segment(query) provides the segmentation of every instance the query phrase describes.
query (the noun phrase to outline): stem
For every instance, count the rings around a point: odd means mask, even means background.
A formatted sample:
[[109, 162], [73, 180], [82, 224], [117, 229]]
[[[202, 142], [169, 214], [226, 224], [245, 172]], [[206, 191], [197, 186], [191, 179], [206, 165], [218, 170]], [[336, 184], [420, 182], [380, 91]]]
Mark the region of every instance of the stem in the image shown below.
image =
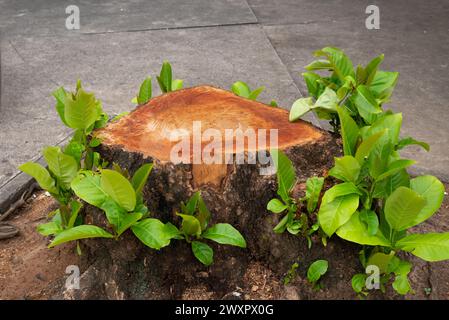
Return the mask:
[[71, 211], [67, 205], [61, 205], [60, 208], [61, 218], [64, 229], [66, 226], [67, 228], [68, 222], [70, 219], [70, 215]]
[[371, 209], [372, 205], [373, 197], [374, 190], [376, 182], [375, 181], [371, 183], [370, 189], [368, 195], [368, 209]]
[[340, 106], [344, 106], [345, 103], [349, 97], [350, 96], [352, 95], [353, 91], [353, 90], [349, 91], [348, 91], [344, 97], [343, 97], [338, 104]]

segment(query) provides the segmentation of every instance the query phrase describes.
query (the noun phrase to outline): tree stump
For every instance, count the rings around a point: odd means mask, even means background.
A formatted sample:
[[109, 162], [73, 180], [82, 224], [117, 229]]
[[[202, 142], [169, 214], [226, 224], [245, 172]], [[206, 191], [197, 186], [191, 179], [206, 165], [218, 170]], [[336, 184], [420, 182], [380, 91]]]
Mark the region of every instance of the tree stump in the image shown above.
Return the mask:
[[[180, 223], [179, 217], [175, 215], [181, 201], [186, 201], [198, 189], [212, 214], [211, 223], [230, 223], [240, 231], [247, 241], [247, 249], [213, 245], [214, 251], [214, 264], [209, 267], [202, 266], [194, 257], [188, 245], [184, 242], [173, 240], [171, 245], [157, 252], [144, 246], [128, 231], [119, 241], [97, 240], [86, 240], [85, 263], [91, 267], [83, 275], [91, 285], [78, 292], [65, 292], [66, 297], [89, 298], [151, 298], [156, 291], [159, 297], [180, 297], [184, 289], [193, 283], [203, 283], [216, 291], [225, 294], [240, 284], [249, 259], [259, 260], [279, 275], [286, 273], [298, 256], [310, 261], [311, 257], [304, 239], [287, 234], [275, 234], [272, 230], [279, 220], [278, 216], [265, 210], [267, 203], [276, 195], [277, 185], [275, 172], [261, 174], [266, 166], [257, 161], [250, 164], [255, 151], [267, 151], [271, 147], [276, 147], [271, 139], [276, 133], [269, 129], [277, 129], [278, 142], [277, 148], [284, 151], [294, 164], [299, 181], [296, 192], [297, 196], [304, 192], [306, 178], [313, 176], [323, 176], [333, 164], [333, 157], [340, 155], [340, 144], [336, 137], [302, 120], [291, 124], [288, 119], [288, 111], [236, 96], [231, 92], [208, 86], [198, 86], [161, 95], [138, 107], [129, 114], [99, 130], [95, 134], [103, 143], [96, 149], [105, 160], [116, 163], [133, 174], [142, 164], [152, 162], [154, 166], [148, 182], [144, 189], [144, 198], [151, 213], [164, 222]], [[247, 136], [239, 146], [237, 134], [226, 140], [228, 129], [245, 131], [252, 128], [256, 135], [265, 134], [267, 143], [254, 145]], [[222, 163], [205, 163], [195, 158], [198, 150], [216, 159], [222, 158]], [[86, 218], [101, 224], [102, 215], [97, 210], [89, 209]], [[218, 141], [217, 132], [221, 134], [223, 143], [212, 150], [209, 143]], [[181, 140], [187, 152], [178, 152]], [[199, 131], [204, 139], [195, 145]], [[225, 148], [225, 141], [232, 141], [232, 148]], [[196, 120], [200, 122], [201, 128], [195, 127]]]

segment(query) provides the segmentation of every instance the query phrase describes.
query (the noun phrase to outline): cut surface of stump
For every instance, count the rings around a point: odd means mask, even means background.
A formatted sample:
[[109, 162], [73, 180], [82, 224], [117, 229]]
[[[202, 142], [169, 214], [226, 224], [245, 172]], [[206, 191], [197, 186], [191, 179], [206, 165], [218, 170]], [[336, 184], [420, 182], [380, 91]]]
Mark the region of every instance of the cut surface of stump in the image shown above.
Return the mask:
[[[151, 99], [147, 104], [140, 106], [129, 115], [99, 131], [98, 135], [105, 145], [119, 145], [126, 151], [139, 153], [163, 161], [170, 161], [171, 150], [179, 141], [173, 138], [187, 139], [193, 144], [193, 122], [200, 122], [201, 126], [200, 130], [202, 135], [209, 129], [217, 129], [224, 139], [227, 130], [242, 130], [253, 129], [257, 135], [261, 129], [267, 130], [267, 150], [269, 147], [270, 129], [278, 129], [278, 148], [283, 150], [289, 147], [301, 145], [315, 141], [322, 137], [323, 133], [308, 123], [303, 121], [292, 123], [288, 121], [288, 114], [286, 110], [265, 105], [259, 102], [239, 97], [228, 91], [208, 86], [201, 86], [177, 91]], [[246, 151], [260, 151], [250, 147], [245, 139], [244, 149], [236, 147], [236, 138], [234, 134], [232, 153], [238, 153]], [[206, 140], [201, 142], [202, 150], [210, 142]], [[228, 153], [223, 140], [222, 147], [222, 154]], [[188, 159], [193, 160], [193, 148], [191, 148]]]
[[[304, 239], [287, 234], [274, 234], [273, 229], [280, 217], [266, 210], [267, 203], [276, 196], [277, 185], [275, 172], [260, 174], [265, 166], [259, 162], [238, 162], [238, 154], [249, 160], [251, 152], [268, 150], [273, 147], [283, 150], [294, 164], [299, 181], [295, 194], [304, 195], [305, 181], [310, 176], [323, 176], [333, 164], [333, 157], [340, 154], [340, 144], [334, 136], [304, 121], [289, 123], [288, 111], [239, 97], [228, 91], [208, 86], [201, 86], [163, 94], [138, 107], [131, 113], [95, 132], [102, 142], [96, 149], [108, 163], [116, 163], [133, 174], [142, 164], [153, 162], [153, 169], [143, 192], [146, 204], [154, 217], [180, 225], [180, 219], [175, 213], [179, 210], [181, 201], [187, 201], [192, 194], [199, 190], [212, 215], [210, 224], [221, 223], [230, 223], [240, 231], [245, 238], [248, 247], [244, 249], [208, 243], [214, 248], [214, 264], [210, 267], [205, 267], [195, 260], [186, 242], [173, 240], [170, 246], [157, 252], [141, 245], [128, 231], [120, 241], [90, 240], [86, 242], [90, 248], [88, 257], [90, 268], [107, 268], [112, 281], [127, 298], [151, 298], [151, 292], [165, 285], [179, 298], [189, 284], [199, 281], [224, 294], [240, 285], [249, 260], [256, 259], [280, 275], [288, 271], [292, 263], [299, 258], [304, 262], [316, 257], [317, 251], [312, 257]], [[197, 135], [196, 130], [203, 134], [199, 149], [204, 152], [212, 141], [221, 143], [211, 153], [223, 156], [224, 163], [195, 163], [194, 140]], [[256, 135], [266, 134], [266, 143], [253, 145], [246, 135], [243, 145], [238, 145], [237, 133], [231, 138], [232, 148], [226, 148], [226, 133], [228, 129], [245, 131], [251, 128]], [[183, 161], [173, 161], [172, 151], [182, 141], [189, 141], [190, 150], [182, 156]], [[94, 222], [101, 218], [101, 213], [92, 209], [87, 218]], [[269, 144], [273, 129], [277, 129], [278, 145]], [[209, 276], [196, 279], [193, 275], [205, 271]], [[209, 129], [215, 129], [214, 139], [207, 135]], [[193, 128], [196, 121], [201, 122], [201, 130]]]

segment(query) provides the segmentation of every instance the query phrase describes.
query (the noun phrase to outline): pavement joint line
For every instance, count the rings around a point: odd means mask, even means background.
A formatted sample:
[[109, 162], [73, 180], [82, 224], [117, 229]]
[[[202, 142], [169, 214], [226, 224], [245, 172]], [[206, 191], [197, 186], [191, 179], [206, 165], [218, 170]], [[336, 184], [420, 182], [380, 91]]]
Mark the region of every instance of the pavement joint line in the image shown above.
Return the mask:
[[[290, 71], [287, 67], [284, 62], [279, 55], [278, 51], [276, 49], [272, 43], [271, 39], [269, 38], [264, 29], [263, 25], [260, 26], [263, 28], [261, 28], [265, 36], [273, 50], [276, 56], [279, 61], [284, 67], [285, 70], [289, 76], [291, 80], [293, 85], [297, 90], [299, 94], [299, 98], [304, 98], [304, 96], [294, 80]], [[324, 129], [323, 128], [319, 120], [314, 113], [310, 113], [311, 115], [312, 121], [311, 119], [312, 124], [322, 129]]]
[[21, 60], [22, 60], [23, 63], [29, 64], [23, 57], [19, 52], [18, 50], [11, 40], [10, 39], [6, 41], [8, 41], [8, 42]]
[[[181, 30], [191, 29], [214, 28], [234, 26], [256, 25], [260, 25], [258, 21], [252, 22], [231, 23], [223, 24], [217, 24], [189, 26], [171, 27], [149, 28], [138, 29], [122, 30], [115, 30], [98, 32], [94, 32], [78, 33], [80, 35], [84, 35], [88, 36], [93, 35], [112, 34], [119, 33], [144, 32], [158, 31]], [[46, 36], [52, 36], [50, 35], [43, 35]]]
[[244, 3], [246, 3], [247, 7], [250, 11], [252, 13], [253, 17], [257, 22], [258, 24], [260, 23], [259, 20], [252, 7], [247, 0], [245, 0]]
[[[265, 25], [262, 23], [258, 23], [265, 37], [272, 48], [277, 58], [281, 64], [282, 65], [283, 65], [285, 70], [289, 76], [292, 82], [292, 83], [297, 90], [300, 96], [299, 98], [305, 97], [304, 96], [294, 80], [291, 73], [288, 68], [284, 62], [281, 58], [279, 54], [268, 35], [267, 34], [264, 29]], [[322, 129], [324, 129], [323, 128], [319, 120], [314, 113], [311, 113], [312, 121], [310, 122], [316, 126]], [[247, 3], [249, 9], [256, 18], [258, 22], [257, 17], [253, 9], [246, 0], [245, 2]]]
[[[288, 26], [303, 25], [307, 25], [323, 23], [328, 23], [329, 21], [330, 20], [310, 20], [312, 21], [296, 22], [287, 22], [283, 23], [269, 22], [265, 23], [263, 22], [259, 24], [263, 24], [261, 25], [269, 27], [284, 26]], [[330, 21], [332, 22], [334, 22], [334, 20]]]
[[[6, 41], [10, 44], [14, 51], [22, 61], [25, 64], [31, 67], [33, 66], [31, 63], [24, 58], [14, 44], [11, 38]], [[57, 82], [49, 75], [47, 73], [46, 77], [49, 81], [57, 87], [59, 86]], [[40, 89], [37, 89], [44, 95], [49, 94], [45, 92], [44, 92]]]

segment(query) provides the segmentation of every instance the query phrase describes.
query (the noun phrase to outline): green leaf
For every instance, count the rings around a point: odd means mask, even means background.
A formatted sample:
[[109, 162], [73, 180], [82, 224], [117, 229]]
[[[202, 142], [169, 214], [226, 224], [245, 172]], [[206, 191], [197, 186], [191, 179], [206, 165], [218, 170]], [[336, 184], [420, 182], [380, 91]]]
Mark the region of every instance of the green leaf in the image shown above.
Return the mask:
[[[123, 112], [122, 112], [118, 114], [111, 119], [111, 122], [115, 122], [122, 118], [123, 117], [131, 113], [127, 111]], [[136, 102], [134, 103], [137, 103], [137, 97], [136, 99], [135, 97], [136, 101], [135, 99]]]
[[364, 83], [369, 86], [372, 82], [377, 72], [379, 66], [382, 62], [384, 59], [384, 54], [382, 54], [377, 57], [376, 57], [369, 62], [365, 69], [366, 75], [366, 80]]
[[339, 103], [338, 98], [336, 92], [328, 87], [326, 87], [323, 92], [318, 98], [312, 108], [319, 108], [329, 110], [335, 112], [337, 111], [338, 101]]
[[278, 194], [284, 202], [289, 202], [290, 198], [290, 192], [295, 185], [297, 180], [295, 170], [292, 163], [288, 157], [281, 151], [276, 149], [271, 149], [270, 152], [272, 158], [277, 170]]
[[167, 92], [171, 92], [172, 90], [172, 69], [170, 64], [168, 61], [164, 61], [161, 69], [160, 74], [157, 78], [159, 84], [162, 92], [166, 93]]
[[279, 106], [277, 102], [275, 100], [271, 100], [270, 104], [269, 105], [273, 107], [278, 107]]
[[55, 182], [48, 171], [44, 167], [39, 164], [32, 162], [28, 162], [18, 167], [18, 169], [31, 176], [37, 181], [41, 188], [53, 194], [59, 194], [58, 190], [55, 185]]
[[392, 284], [393, 289], [398, 293], [402, 295], [404, 295], [408, 293], [411, 289], [411, 288], [407, 275], [397, 275], [396, 274], [395, 279]]
[[359, 205], [359, 195], [355, 194], [350, 194], [336, 198], [329, 202], [327, 192], [326, 193], [323, 198], [320, 209], [318, 213], [318, 220], [323, 231], [330, 237], [336, 230], [347, 222], [356, 211]]
[[290, 215], [286, 214], [273, 229], [274, 232], [279, 234], [284, 232], [286, 230], [288, 221], [289, 220], [289, 216]]
[[425, 142], [416, 140], [410, 137], [408, 137], [400, 139], [396, 146], [396, 150], [400, 150], [410, 145], [418, 145], [422, 147], [424, 149], [429, 152], [430, 150], [430, 146], [426, 143]]
[[139, 93], [137, 97], [137, 103], [140, 105], [147, 103], [151, 98], [152, 96], [152, 86], [151, 77], [147, 77], [142, 83], [140, 87]]
[[290, 110], [289, 117], [289, 122], [293, 122], [299, 119], [305, 114], [310, 111], [313, 104], [313, 102], [311, 98], [300, 98], [294, 102]]
[[345, 156], [340, 158], [335, 158], [335, 163], [334, 167], [329, 170], [329, 175], [346, 182], [356, 182], [359, 176], [361, 168], [359, 162], [354, 157], [350, 156]]
[[399, 135], [402, 123], [402, 113], [397, 113], [395, 114], [387, 115], [379, 119], [374, 123], [372, 125], [367, 131], [367, 135], [370, 136], [386, 129], [388, 129], [388, 135], [389, 139], [394, 146], [398, 143]]
[[81, 129], [85, 130], [92, 126], [100, 115], [100, 111], [101, 109], [98, 103], [93, 94], [86, 93], [83, 89], [79, 89], [73, 99], [69, 94], [66, 98], [65, 103], [64, 117], [67, 123], [71, 128], [77, 129]]
[[168, 246], [172, 237], [172, 233], [167, 233], [167, 227], [160, 220], [152, 218], [148, 218], [138, 222], [131, 226], [131, 230], [140, 241], [147, 246], [153, 249], [159, 250], [163, 247]]
[[309, 71], [318, 70], [333, 70], [333, 66], [331, 64], [328, 60], [316, 60], [309, 64], [310, 65], [305, 66], [305, 69]]
[[63, 243], [76, 240], [90, 238], [113, 238], [113, 235], [98, 227], [93, 225], [81, 225], [63, 231], [58, 234], [50, 244], [48, 247], [50, 248]]
[[[102, 112], [102, 110], [101, 103], [99, 102], [97, 103], [97, 107], [99, 110], [100, 115], [97, 119], [94, 124], [94, 129], [102, 128], [105, 127], [109, 120], [109, 116], [106, 113]], [[90, 132], [90, 130], [87, 131]]]
[[416, 161], [407, 159], [398, 159], [389, 164], [387, 168], [387, 171], [379, 175], [376, 179], [376, 181], [380, 181], [403, 169], [404, 169], [416, 163]]
[[351, 61], [342, 50], [332, 47], [326, 47], [315, 53], [316, 56], [325, 55], [333, 67], [335, 73], [341, 81], [345, 81], [344, 80], [346, 76], [350, 76], [355, 77], [353, 65]]
[[399, 240], [396, 245], [399, 249], [410, 252], [414, 255], [424, 260], [432, 262], [436, 261], [440, 261], [449, 259], [449, 233], [429, 233], [425, 234], [412, 234], [405, 237]]
[[101, 144], [101, 140], [98, 138], [92, 138], [90, 142], [89, 141], [89, 146], [93, 148], [94, 148], [100, 145]]
[[365, 69], [359, 64], [356, 69], [356, 76], [355, 81], [356, 79], [356, 85], [363, 84], [364, 84], [367, 78], [367, 73]]
[[307, 277], [309, 282], [314, 283], [316, 282], [327, 272], [328, 268], [328, 261], [324, 260], [317, 260], [310, 265], [307, 272]]
[[133, 211], [135, 207], [136, 203], [136, 194], [133, 187], [129, 181], [119, 173], [113, 170], [108, 169], [104, 169], [101, 173], [101, 177], [100, 184], [102, 189], [119, 205], [123, 208], [128, 211]]
[[211, 265], [213, 262], [213, 249], [208, 245], [204, 243], [197, 241], [192, 241], [192, 245], [191, 243], [193, 253], [196, 258], [203, 264], [207, 266]]
[[204, 201], [201, 196], [199, 196], [198, 201], [198, 212], [196, 216], [196, 217], [200, 223], [201, 227], [201, 230], [204, 231], [207, 227], [211, 217], [210, 211], [208, 209]]
[[201, 225], [198, 219], [195, 217], [191, 215], [181, 214], [178, 213], [176, 214], [182, 218], [182, 230], [186, 235], [199, 237], [201, 234], [202, 228], [201, 230]]
[[109, 223], [115, 227], [116, 230], [119, 226], [122, 219], [127, 212], [127, 211], [118, 205], [112, 198], [108, 197], [106, 197], [105, 201], [102, 203], [101, 208], [105, 213]]
[[378, 267], [381, 274], [385, 274], [389, 273], [392, 263], [394, 262], [393, 259], [395, 260], [398, 258], [394, 256], [394, 254], [393, 250], [388, 254], [386, 254], [382, 252], [377, 252], [371, 255], [368, 260], [366, 264], [367, 266], [371, 265], [376, 266]]
[[290, 223], [287, 224], [287, 231], [292, 234], [295, 235], [296, 235], [300, 232], [303, 225], [303, 223], [302, 221], [297, 219], [293, 219]]
[[218, 243], [241, 247], [242, 248], [246, 248], [246, 242], [240, 232], [231, 225], [226, 223], [218, 223], [206, 230], [202, 235], [202, 237], [207, 239], [212, 240]]
[[100, 156], [98, 152], [94, 152], [92, 149], [88, 149], [84, 160], [84, 167], [89, 170], [91, 170], [95, 169], [96, 166], [99, 165]]
[[344, 182], [346, 183], [342, 183], [335, 185], [326, 191], [323, 197], [322, 203], [323, 202], [331, 202], [336, 198], [348, 195], [355, 194], [361, 195], [361, 193], [357, 186], [354, 183], [350, 182]]
[[312, 213], [316, 209], [321, 191], [324, 184], [324, 178], [320, 177], [312, 177], [307, 179], [306, 184], [306, 189], [307, 209], [309, 213]]
[[389, 241], [385, 238], [379, 229], [375, 235], [370, 234], [366, 225], [360, 219], [360, 212], [355, 212], [352, 216], [349, 221], [339, 228], [336, 232], [339, 237], [346, 240], [363, 245], [380, 246], [385, 246], [389, 247], [390, 245]]
[[260, 87], [251, 92], [248, 98], [251, 100], [256, 100], [259, 95], [265, 90], [265, 87], [263, 86], [261, 87]]
[[267, 210], [268, 210], [274, 213], [280, 213], [284, 211], [289, 207], [283, 203], [278, 199], [274, 198], [275, 199], [271, 199], [267, 205]]
[[131, 181], [131, 182], [136, 194], [140, 194], [142, 191], [145, 185], [153, 167], [153, 163], [149, 163], [142, 165], [134, 174]]
[[377, 215], [374, 211], [365, 209], [360, 211], [360, 216], [359, 214], [360, 221], [366, 224], [368, 233], [371, 237], [372, 236], [376, 235], [379, 229], [379, 220]]
[[440, 207], [444, 197], [444, 193], [445, 189], [443, 183], [433, 176], [427, 175], [425, 176], [420, 176], [415, 178], [410, 181], [410, 188], [424, 198], [426, 202], [425, 206], [421, 210], [413, 220], [408, 227], [414, 226], [426, 220], [434, 214]]
[[184, 81], [179, 79], [176, 79], [172, 81], [172, 91], [176, 91], [182, 89], [183, 87], [183, 85]]
[[387, 131], [388, 130], [384, 130], [370, 136], [362, 141], [362, 142], [358, 147], [355, 156], [355, 157], [361, 166], [367, 158], [377, 142]]
[[397, 81], [399, 73], [397, 72], [377, 71], [372, 81], [369, 86], [370, 91], [374, 93], [377, 98], [384, 97], [386, 101], [391, 95], [393, 91]]
[[334, 47], [327, 47], [322, 49], [322, 51], [328, 54], [329, 60], [334, 66], [334, 70], [342, 81], [348, 76], [355, 77], [353, 65], [352, 61], [349, 58], [342, 50]]
[[418, 214], [425, 205], [426, 199], [414, 191], [408, 188], [404, 187], [399, 187], [388, 197], [386, 201], [384, 210], [386, 219], [389, 225], [394, 229], [398, 231], [405, 230], [410, 223], [416, 218]]
[[130, 177], [129, 173], [127, 169], [122, 169], [120, 165], [114, 162], [112, 164], [112, 169], [117, 172], [123, 176], [127, 179], [131, 178]]
[[201, 195], [200, 191], [197, 191], [191, 196], [187, 203], [184, 207], [183, 213], [190, 215], [193, 215], [195, 212], [198, 204], [199, 198], [200, 200]]
[[389, 269], [397, 275], [407, 275], [411, 272], [412, 264], [409, 262], [398, 258], [397, 261], [393, 262], [389, 265]]
[[382, 113], [382, 110], [377, 102], [375, 98], [367, 87], [363, 85], [359, 85], [353, 99], [354, 103], [363, 119], [369, 124], [373, 123], [376, 119], [376, 114]]
[[401, 186], [408, 187], [410, 186], [410, 179], [409, 175], [405, 169], [403, 169], [380, 181], [375, 184], [374, 192], [373, 197], [376, 198], [386, 198], [391, 195], [392, 192]]
[[64, 153], [68, 155], [73, 157], [77, 163], [78, 164], [82, 163], [81, 162], [82, 155], [85, 150], [85, 146], [79, 142], [77, 141], [72, 140], [65, 146], [64, 151]]
[[76, 195], [83, 200], [92, 205], [97, 207], [101, 207], [101, 206], [108, 196], [108, 195], [102, 188], [100, 184], [100, 176], [95, 174], [90, 171], [82, 171], [72, 180], [71, 187]]
[[61, 185], [66, 189], [70, 188], [70, 184], [71, 182], [77, 174], [78, 169], [78, 165], [75, 159], [72, 157], [63, 153], [59, 147], [46, 147], [43, 151], [43, 155], [48, 165], [50, 171], [54, 174]]
[[249, 98], [249, 97], [251, 93], [249, 86], [244, 82], [240, 81], [236, 81], [238, 82], [233, 83], [231, 87], [232, 92], [240, 97]]
[[176, 239], [180, 240], [185, 238], [184, 237], [182, 233], [180, 232], [178, 228], [169, 222], [168, 221], [165, 225], [165, 231], [164, 231], [167, 237], [168, 237], [171, 239]]
[[367, 276], [366, 274], [355, 274], [352, 278], [351, 283], [353, 290], [357, 293], [361, 293], [365, 287], [366, 280]]
[[80, 79], [78, 79], [76, 83], [76, 92], [77, 92], [82, 88], [82, 84]]
[[302, 75], [304, 79], [308, 89], [309, 94], [314, 97], [317, 98], [319, 93], [320, 86], [318, 82], [316, 81], [320, 79], [320, 77], [318, 74], [310, 72], [307, 73], [303, 73]]
[[344, 155], [352, 156], [355, 154], [356, 148], [357, 143], [359, 135], [359, 129], [356, 123], [345, 109], [341, 107], [337, 107], [339, 117], [341, 126], [341, 134], [343, 141], [343, 147]]
[[368, 165], [369, 173], [372, 178], [376, 179], [382, 174], [386, 172], [394, 151], [393, 149], [393, 145], [390, 141], [387, 135], [383, 135], [376, 144], [370, 153], [368, 160]]
[[149, 212], [148, 208], [142, 203], [138, 203], [140, 204], [136, 204], [136, 209], [135, 207], [134, 212], [137, 212], [142, 214], [142, 216], [147, 215]]
[[134, 225], [141, 219], [143, 215], [140, 212], [128, 213], [125, 212], [116, 231], [117, 231], [117, 235], [119, 236]]
[[52, 221], [50, 222], [38, 225], [37, 228], [37, 232], [44, 236], [47, 236], [57, 234], [64, 230], [63, 229], [60, 224], [54, 221]]
[[68, 127], [69, 127], [65, 119], [65, 114], [64, 116], [65, 110], [65, 102], [67, 94], [64, 88], [60, 87], [51, 94], [56, 98], [56, 103], [55, 108], [62, 122]]
[[80, 211], [83, 206], [83, 204], [75, 200], [71, 200], [70, 203], [71, 213], [70, 218], [67, 225], [67, 228], [72, 228], [75, 224], [78, 217], [78, 215]]

